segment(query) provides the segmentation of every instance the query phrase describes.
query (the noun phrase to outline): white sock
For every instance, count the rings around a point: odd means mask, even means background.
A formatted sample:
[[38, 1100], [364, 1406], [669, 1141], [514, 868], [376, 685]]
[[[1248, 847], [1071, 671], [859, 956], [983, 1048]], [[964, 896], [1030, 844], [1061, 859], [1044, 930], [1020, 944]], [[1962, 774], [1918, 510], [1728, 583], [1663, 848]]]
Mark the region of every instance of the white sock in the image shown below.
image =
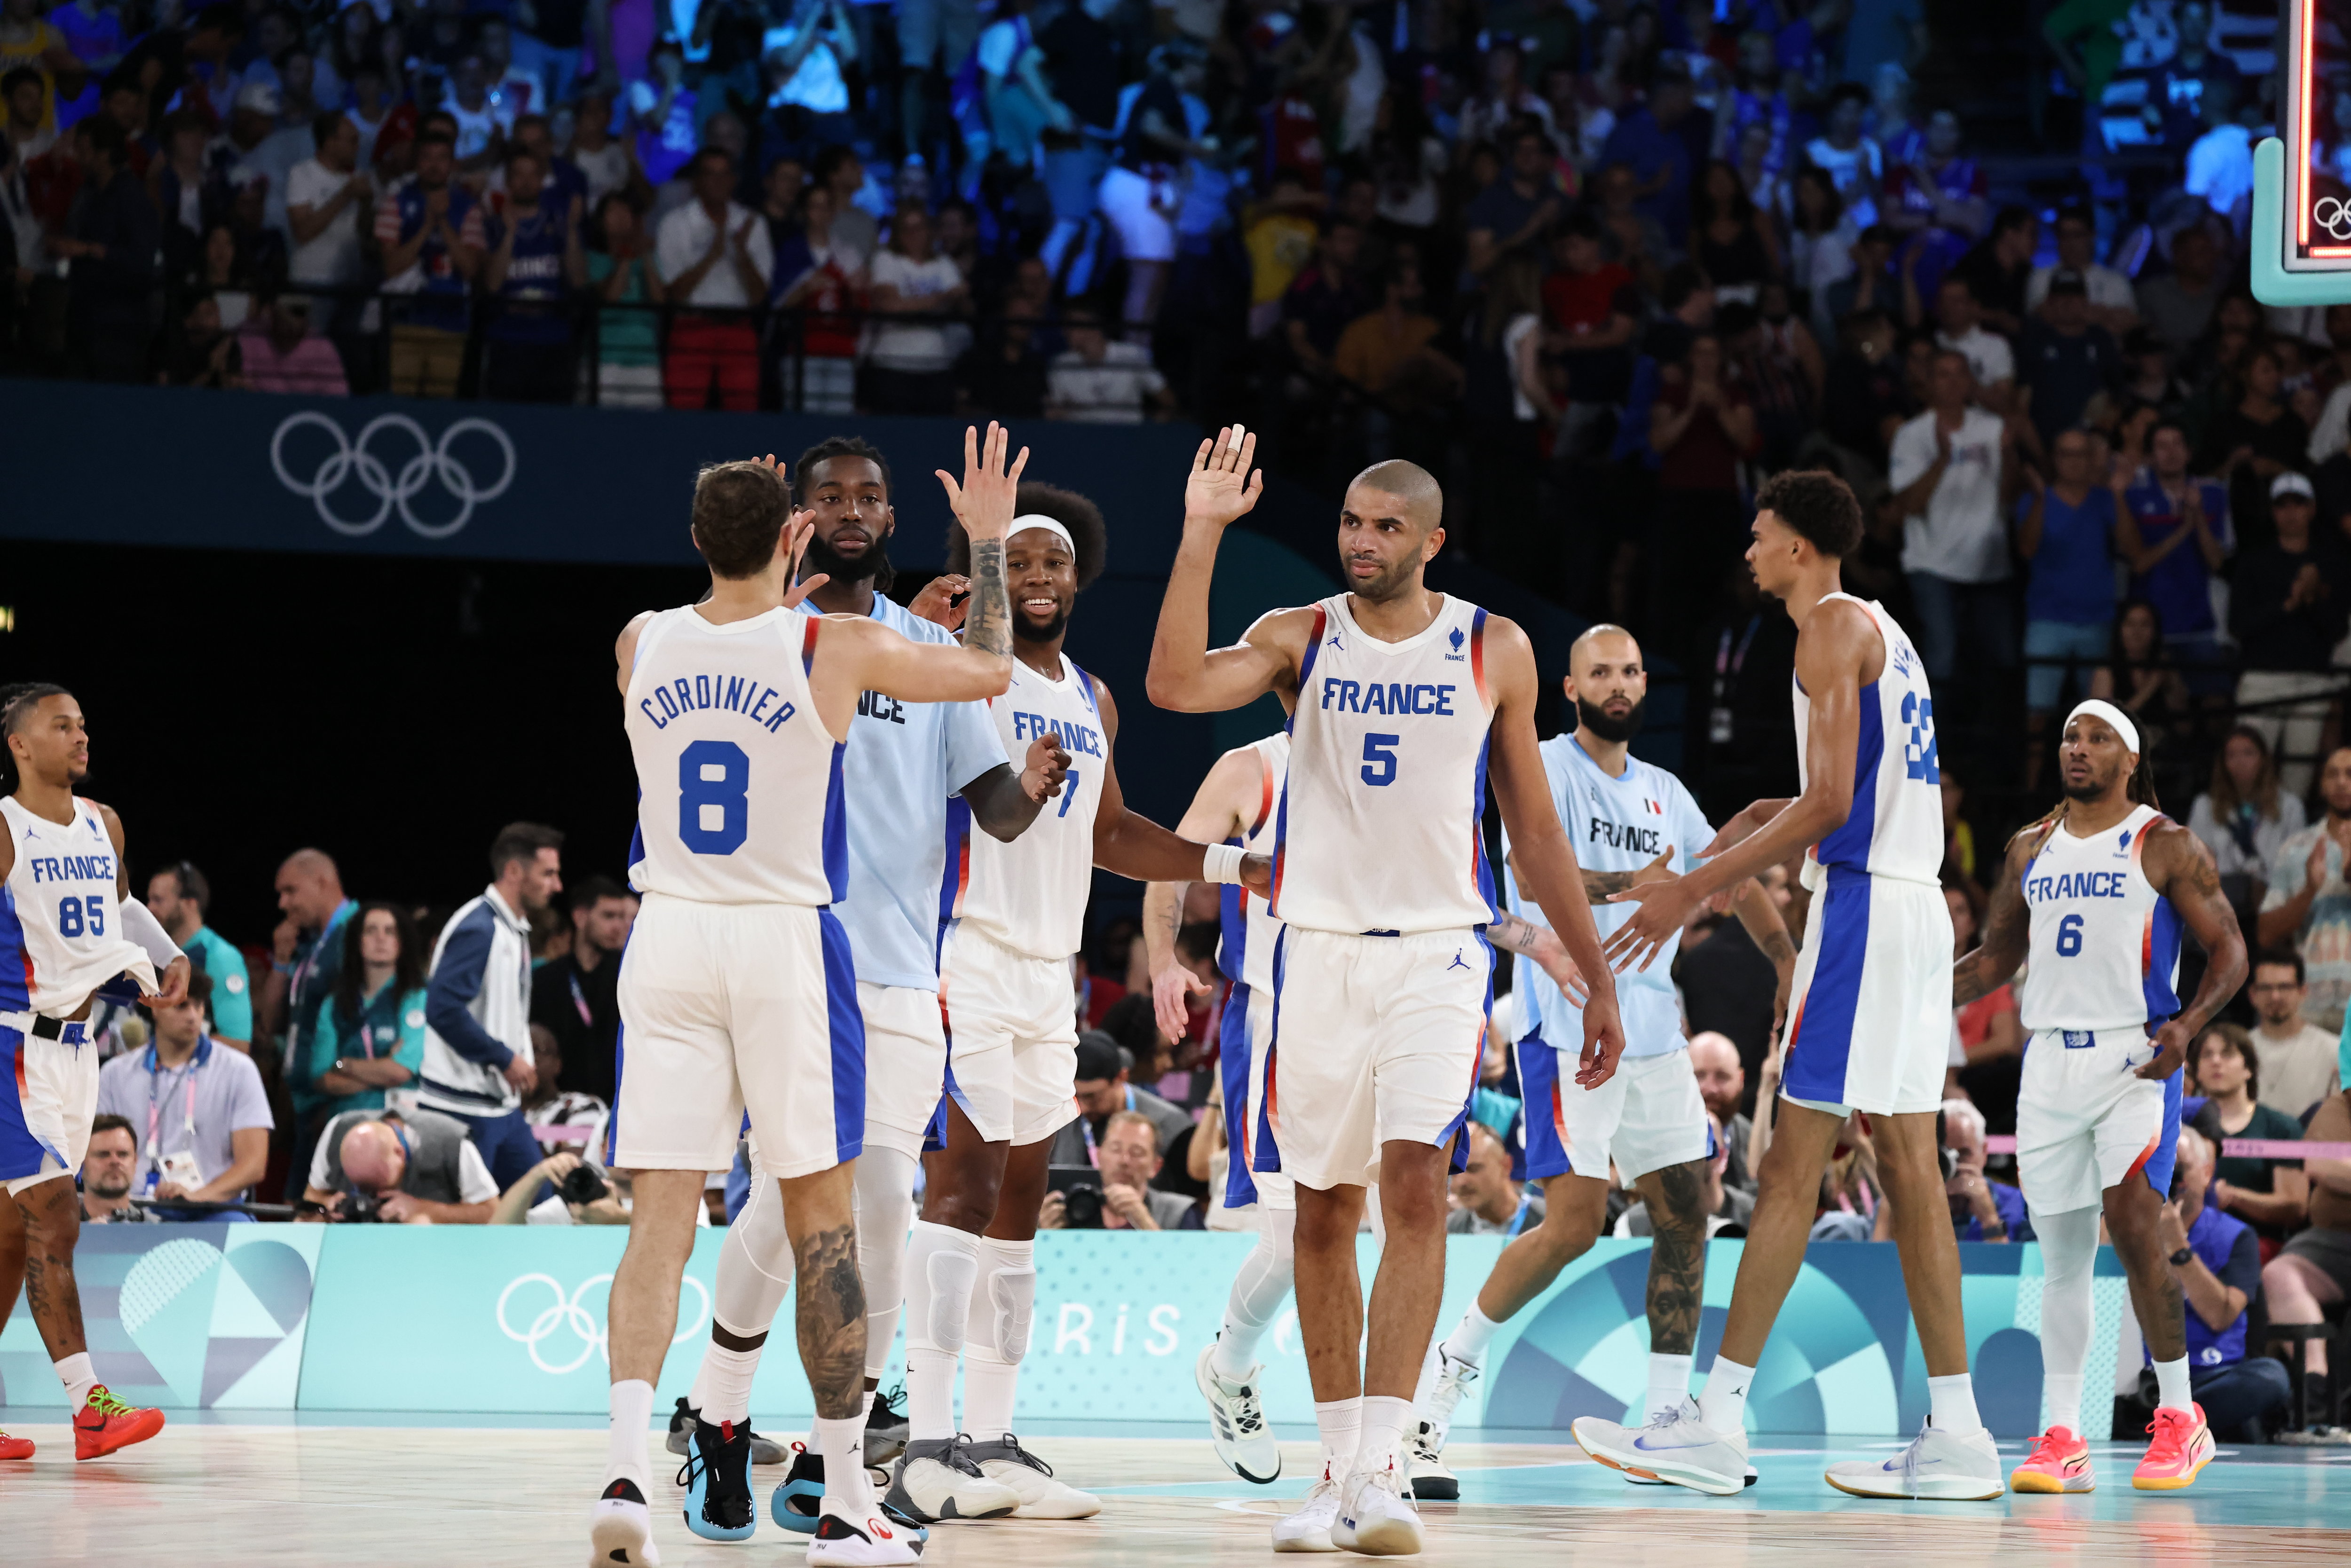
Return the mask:
[[938, 1441], [956, 1436], [952, 1399], [956, 1368], [965, 1347], [971, 1291], [980, 1268], [981, 1238], [948, 1226], [918, 1220], [912, 1227], [905, 1268], [908, 1412], [911, 1441]]
[[877, 1380], [888, 1365], [904, 1301], [904, 1271], [914, 1210], [913, 1190], [917, 1169], [914, 1158], [896, 1150], [877, 1147], [869, 1143], [857, 1163], [853, 1183], [859, 1272], [866, 1295], [867, 1353], [866, 1377]]
[[627, 1479], [643, 1493], [649, 1490], [648, 1429], [653, 1401], [653, 1385], [640, 1378], [615, 1382], [610, 1386], [610, 1420], [608, 1465], [605, 1479], [607, 1488], [613, 1479]]
[[1257, 1364], [1256, 1349], [1265, 1331], [1276, 1319], [1293, 1285], [1295, 1212], [1260, 1205], [1259, 1240], [1238, 1271], [1230, 1290], [1212, 1361], [1212, 1370], [1228, 1384], [1245, 1383]]
[[2093, 1275], [2098, 1243], [2099, 1208], [2092, 1205], [2053, 1214], [2032, 1210], [2032, 1218], [2040, 1245], [2043, 1273], [2040, 1312], [2040, 1333], [2048, 1426], [2063, 1426], [2078, 1436], [2089, 1339], [2093, 1324]]
[[1754, 1375], [1754, 1368], [1733, 1361], [1719, 1353], [1711, 1366], [1699, 1401], [1701, 1423], [1716, 1432], [1726, 1435], [1744, 1432], [1744, 1410]]
[[1967, 1373], [1940, 1377], [1929, 1376], [1928, 1383], [1930, 1398], [1930, 1421], [1934, 1426], [1961, 1435], [1983, 1430], [1972, 1390], [1971, 1375]]
[[1444, 1351], [1447, 1355], [1473, 1366], [1481, 1366], [1486, 1349], [1502, 1324], [1486, 1316], [1474, 1301], [1456, 1328], [1444, 1341]]
[[2048, 1427], [2061, 1427], [2079, 1437], [2081, 1431], [2080, 1413], [2085, 1380], [2084, 1375], [2051, 1375], [2044, 1373], [2043, 1386]]
[[2159, 1387], [2158, 1406], [2189, 1413], [2193, 1407], [2189, 1365], [2185, 1355], [2176, 1360], [2152, 1363]]
[[1411, 1400], [1389, 1396], [1365, 1396], [1361, 1403], [1361, 1437], [1349, 1473], [1377, 1473], [1395, 1465], [1407, 1432], [1417, 1432], [1417, 1422]]
[[78, 1412], [87, 1401], [89, 1395], [99, 1384], [90, 1354], [86, 1351], [56, 1361], [53, 1365], [64, 1386], [69, 1409]]
[[1334, 1479], [1343, 1479], [1353, 1466], [1361, 1440], [1364, 1401], [1359, 1396], [1331, 1402], [1316, 1402], [1314, 1408], [1324, 1470]]
[[[748, 1350], [733, 1350], [721, 1345], [714, 1340], [707, 1344], [693, 1397], [702, 1420], [714, 1424], [747, 1421], [752, 1384], [764, 1345]], [[737, 1333], [731, 1324], [726, 1326], [730, 1333]]]
[[823, 1460], [825, 1479], [820, 1511], [835, 1513], [862, 1527], [865, 1519], [876, 1511], [872, 1482], [863, 1463], [863, 1422], [856, 1417], [834, 1419], [818, 1418], [812, 1423], [810, 1445]]
[[1648, 1386], [1645, 1416], [1652, 1420], [1662, 1411], [1677, 1407], [1687, 1396], [1688, 1382], [1694, 1361], [1692, 1354], [1672, 1354], [1652, 1352], [1648, 1358]]

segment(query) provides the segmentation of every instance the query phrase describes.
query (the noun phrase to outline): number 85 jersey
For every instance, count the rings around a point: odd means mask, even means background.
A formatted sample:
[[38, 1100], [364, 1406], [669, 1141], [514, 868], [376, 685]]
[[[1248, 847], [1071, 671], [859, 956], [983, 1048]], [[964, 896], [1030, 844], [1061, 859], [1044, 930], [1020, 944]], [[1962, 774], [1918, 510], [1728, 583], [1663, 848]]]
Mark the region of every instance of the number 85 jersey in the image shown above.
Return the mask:
[[640, 632], [625, 700], [625, 725], [641, 788], [638, 829], [632, 846], [630, 877], [636, 890], [706, 903], [829, 905], [845, 897], [847, 861], [841, 774], [844, 747], [825, 729], [810, 696], [808, 674], [825, 621], [779, 607], [746, 621], [713, 625], [689, 606], [655, 614]]

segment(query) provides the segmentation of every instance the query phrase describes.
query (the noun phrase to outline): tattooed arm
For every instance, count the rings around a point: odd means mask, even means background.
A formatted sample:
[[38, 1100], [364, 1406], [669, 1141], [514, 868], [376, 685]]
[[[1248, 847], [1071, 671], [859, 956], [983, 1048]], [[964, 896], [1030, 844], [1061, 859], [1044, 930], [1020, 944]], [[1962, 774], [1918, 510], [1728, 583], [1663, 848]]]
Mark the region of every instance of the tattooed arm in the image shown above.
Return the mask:
[[1583, 868], [1582, 872], [1583, 884], [1589, 901], [1594, 905], [1609, 902], [1613, 895], [1647, 883], [1670, 879], [1675, 873], [1672, 868], [1677, 852], [1676, 846], [1668, 844], [1657, 858], [1637, 870], [1622, 872], [1604, 872]]
[[2227, 901], [2208, 852], [2185, 826], [2164, 820], [2149, 834], [2142, 857], [2143, 869], [2156, 891], [2169, 900], [2208, 955], [2207, 967], [2193, 999], [2150, 1037], [2158, 1054], [2137, 1072], [2141, 1079], [2162, 1079], [2179, 1069], [2193, 1039], [2241, 987], [2248, 970], [2246, 945], [2231, 905]]
[[1497, 947], [1526, 957], [1537, 964], [1579, 1008], [1589, 994], [1589, 985], [1569, 956], [1562, 943], [1552, 930], [1505, 913], [1487, 925], [1488, 939]]
[[1785, 1020], [1798, 950], [1775, 901], [1759, 881], [1750, 879], [1735, 890], [1733, 910], [1750, 937], [1774, 966], [1776, 977], [1772, 1040], [1777, 1043]]

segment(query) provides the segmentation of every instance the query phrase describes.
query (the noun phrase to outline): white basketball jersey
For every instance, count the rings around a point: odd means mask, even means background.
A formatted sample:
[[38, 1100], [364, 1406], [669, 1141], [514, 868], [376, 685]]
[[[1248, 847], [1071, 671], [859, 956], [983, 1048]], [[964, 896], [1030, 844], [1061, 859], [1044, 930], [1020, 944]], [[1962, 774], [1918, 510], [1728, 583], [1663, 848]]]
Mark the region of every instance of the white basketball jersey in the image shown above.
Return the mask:
[[[1237, 883], [1221, 887], [1221, 915], [1217, 965], [1228, 979], [1246, 984], [1252, 989], [1270, 990], [1273, 977], [1273, 954], [1280, 923], [1270, 915], [1268, 902]], [[1278, 805], [1282, 793], [1290, 747], [1290, 736], [1282, 731], [1258, 740], [1249, 747], [1259, 763], [1259, 789], [1251, 822], [1240, 834], [1225, 841], [1249, 853], [1272, 853]]]
[[2169, 900], [2157, 893], [2144, 873], [2142, 860], [2147, 837], [2156, 825], [2168, 820], [2152, 807], [2140, 805], [2118, 824], [2083, 839], [2058, 826], [2022, 873], [2022, 887], [2030, 911], [2029, 965], [2021, 997], [2021, 1020], [2025, 1030], [2090, 1031], [2165, 1020], [2181, 1010], [2176, 987], [2182, 922]]
[[89, 800], [74, 798], [74, 821], [62, 825], [36, 815], [12, 797], [0, 798], [0, 817], [15, 850], [14, 864], [0, 889], [0, 1012], [34, 1012], [61, 1019], [74, 1013], [97, 988], [127, 971], [138, 977], [145, 993], [159, 988], [152, 963], [141, 947], [124, 936], [119, 917], [118, 858], [99, 811]]
[[1484, 675], [1485, 610], [1448, 595], [1430, 626], [1403, 643], [1376, 642], [1356, 626], [1343, 593], [1319, 602], [1291, 723], [1290, 762], [1277, 818], [1272, 915], [1298, 927], [1348, 934], [1405, 934], [1484, 925], [1494, 917], [1492, 879], [1481, 835], [1487, 750], [1493, 709]]
[[[1881, 675], [1860, 692], [1860, 724], [1852, 806], [1846, 822], [1808, 851], [1803, 873], [1807, 887], [1819, 887], [1823, 868], [1840, 867], [1899, 880], [1938, 884], [1945, 843], [1932, 696], [1922, 662], [1907, 636], [1879, 603], [1840, 592], [1824, 598], [1861, 604], [1876, 623], [1886, 647]], [[1810, 701], [1800, 682], [1791, 677], [1800, 779], [1810, 778], [1806, 753]]]
[[828, 905], [845, 896], [847, 869], [841, 776], [842, 747], [823, 727], [810, 696], [808, 674], [825, 622], [781, 608], [722, 626], [684, 607], [658, 613], [642, 630], [627, 692], [625, 719], [639, 780], [641, 804], [629, 874], [637, 890], [707, 903]]
[[949, 804], [946, 916], [971, 922], [1004, 946], [1038, 958], [1063, 960], [1081, 949], [1093, 864], [1093, 824], [1110, 749], [1090, 677], [1063, 654], [1061, 679], [1044, 676], [1015, 656], [1009, 689], [990, 700], [990, 711], [1012, 767], [1021, 768], [1030, 743], [1040, 736], [1055, 736], [1071, 759], [1061, 794], [1047, 801], [1031, 825], [1012, 843], [1004, 843], [973, 825], [967, 807], [959, 797]]

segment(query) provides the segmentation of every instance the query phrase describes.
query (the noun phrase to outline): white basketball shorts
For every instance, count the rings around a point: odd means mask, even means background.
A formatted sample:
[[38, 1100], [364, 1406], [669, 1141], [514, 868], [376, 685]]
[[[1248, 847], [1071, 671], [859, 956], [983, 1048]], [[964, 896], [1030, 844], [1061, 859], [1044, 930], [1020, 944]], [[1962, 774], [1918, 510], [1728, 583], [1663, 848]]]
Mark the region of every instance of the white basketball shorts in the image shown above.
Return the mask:
[[941, 948], [939, 1000], [948, 1035], [946, 1090], [986, 1141], [1025, 1146], [1050, 1137], [1075, 1117], [1076, 998], [1069, 960], [1040, 958], [1010, 949], [964, 919], [951, 923]]
[[1707, 1158], [1711, 1152], [1710, 1126], [1686, 1049], [1621, 1061], [1614, 1073], [1596, 1089], [1586, 1089], [1573, 1082], [1582, 1049], [1556, 1050], [1538, 1032], [1517, 1042], [1518, 1061], [1525, 1106], [1526, 1171], [1531, 1179], [1567, 1174], [1608, 1180], [1612, 1159], [1625, 1183], [1667, 1166]]
[[938, 994], [925, 988], [884, 986], [860, 980], [856, 988], [865, 1030], [866, 1062], [865, 1144], [920, 1157], [925, 1132], [938, 1106], [946, 1077], [946, 1046]]
[[0, 1176], [12, 1197], [54, 1176], [72, 1177], [81, 1167], [96, 1111], [99, 1075], [97, 1044], [87, 1040], [83, 1022], [66, 1023], [60, 1039], [51, 1040], [0, 1026]]
[[617, 1168], [719, 1171], [731, 1166], [746, 1112], [758, 1131], [761, 1166], [778, 1180], [810, 1175], [854, 1158], [862, 1147], [865, 1121], [865, 1047], [847, 934], [830, 909], [788, 904], [718, 904], [648, 894], [624, 950], [618, 985], [622, 1025], [617, 1059], [620, 1079], [609, 1142]]
[[1383, 1141], [1397, 1140], [1447, 1146], [1461, 1128], [1478, 1077], [1490, 994], [1492, 950], [1473, 928], [1391, 936], [1349, 936], [1287, 926], [1277, 940], [1274, 1008], [1267, 1042], [1266, 1085], [1252, 1146], [1252, 1164], [1259, 1172], [1281, 1172], [1317, 1190], [1373, 1180]]
[[1259, 1110], [1262, 1105], [1267, 1052], [1263, 1046], [1270, 1031], [1274, 998], [1238, 981], [1229, 987], [1218, 1031], [1220, 1075], [1224, 1097], [1223, 1112], [1229, 1155], [1222, 1209], [1252, 1210], [1260, 1203], [1271, 1209], [1295, 1209], [1294, 1182], [1290, 1176], [1279, 1171], [1257, 1172], [1252, 1169]]
[[2143, 1175], [2159, 1195], [2168, 1195], [2181, 1115], [2182, 1073], [2177, 1071], [2160, 1082], [2139, 1079], [2135, 1072], [2157, 1054], [2144, 1024], [2095, 1031], [2041, 1030], [2031, 1036], [2023, 1060], [2017, 1107], [2017, 1157], [2020, 1186], [2032, 1211], [2053, 1215], [2101, 1205], [2105, 1190]]
[[1832, 866], [1811, 908], [1792, 983], [1782, 1093], [1792, 1102], [1841, 1115], [1857, 1110], [1875, 1114], [1928, 1113], [1939, 1108], [1950, 1040], [1953, 930], [1941, 888]]

